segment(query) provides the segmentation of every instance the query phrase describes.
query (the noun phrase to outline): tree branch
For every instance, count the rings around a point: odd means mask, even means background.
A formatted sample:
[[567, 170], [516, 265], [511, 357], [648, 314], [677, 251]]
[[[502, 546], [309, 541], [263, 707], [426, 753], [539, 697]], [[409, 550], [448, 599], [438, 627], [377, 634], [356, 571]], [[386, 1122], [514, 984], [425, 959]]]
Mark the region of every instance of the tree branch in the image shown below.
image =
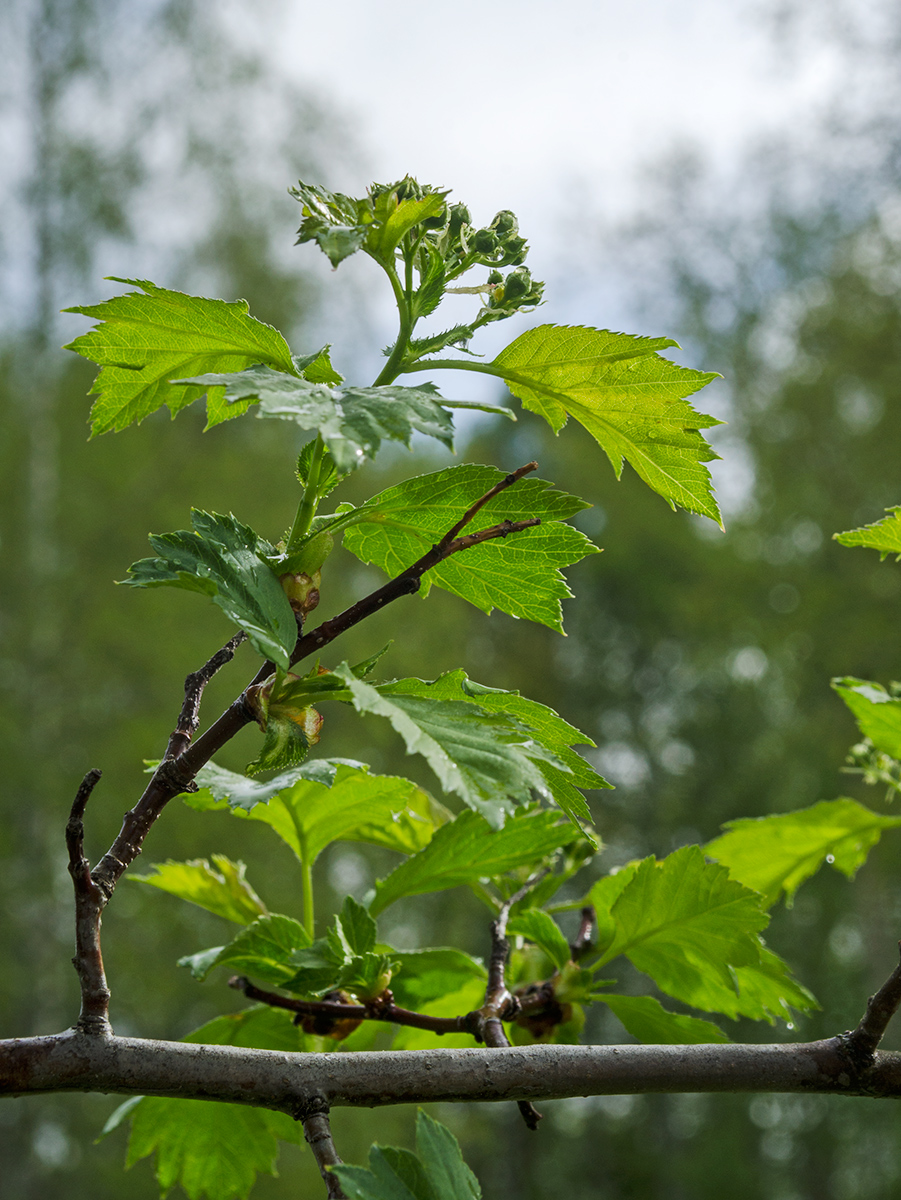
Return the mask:
[[77, 1026], [84, 1034], [105, 1035], [111, 1032], [108, 1015], [110, 994], [105, 975], [100, 942], [101, 913], [105, 902], [103, 894], [93, 881], [89, 862], [84, 853], [84, 815], [89, 798], [103, 772], [93, 769], [85, 775], [72, 806], [65, 833], [69, 859], [68, 868], [75, 891], [75, 915], [76, 953], [72, 961], [79, 978], [81, 990], [81, 1010]]
[[877, 992], [869, 998], [865, 1013], [856, 1029], [844, 1035], [849, 1052], [861, 1066], [867, 1066], [872, 1062], [873, 1056], [891, 1020], [901, 1003], [901, 962]]
[[[480, 1011], [480, 1034], [486, 1045], [496, 1049], [510, 1048], [510, 1043], [503, 1026], [503, 1020], [512, 1018], [520, 1008], [518, 999], [511, 994], [506, 985], [505, 972], [510, 949], [506, 934], [507, 923], [512, 908], [547, 871], [543, 871], [531, 878], [502, 904], [497, 918], [491, 925], [492, 946], [489, 959], [488, 978], [485, 1002]], [[518, 1100], [518, 1107], [528, 1129], [536, 1131], [542, 1116], [528, 1100]]]
[[329, 1200], [347, 1200], [338, 1179], [328, 1168], [343, 1163], [338, 1155], [331, 1136], [328, 1105], [318, 1098], [314, 1098], [299, 1118], [303, 1121], [305, 1140], [310, 1146], [325, 1184]]
[[232, 660], [238, 647], [246, 638], [246, 633], [242, 630], [237, 633], [198, 670], [188, 675], [185, 681], [185, 697], [175, 730], [171, 735], [164, 759], [173, 759], [179, 757], [187, 748], [199, 725], [199, 711], [203, 692], [207, 684], [220, 669]]
[[630, 1045], [615, 1046], [540, 1045], [526, 1048], [295, 1054], [236, 1047], [110, 1037], [90, 1037], [76, 1030], [56, 1035], [0, 1041], [0, 1095], [12, 1096], [50, 1092], [89, 1091], [213, 1100], [264, 1107], [296, 1115], [317, 1096], [331, 1107], [366, 1107], [428, 1102], [539, 1100], [577, 1096], [658, 1093], [821, 1093], [901, 1099], [901, 1052], [875, 1051], [870, 1067], [854, 1063], [843, 1037], [798, 1044]]

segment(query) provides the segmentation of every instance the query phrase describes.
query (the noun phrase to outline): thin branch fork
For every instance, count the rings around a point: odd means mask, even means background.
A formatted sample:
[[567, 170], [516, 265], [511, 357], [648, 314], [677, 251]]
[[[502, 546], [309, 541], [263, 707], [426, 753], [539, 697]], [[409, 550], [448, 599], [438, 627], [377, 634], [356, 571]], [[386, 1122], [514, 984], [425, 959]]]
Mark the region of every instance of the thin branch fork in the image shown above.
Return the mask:
[[855, 1030], [843, 1035], [849, 1052], [861, 1066], [871, 1065], [876, 1050], [884, 1035], [891, 1020], [901, 1004], [901, 962], [886, 981], [874, 995], [869, 998], [864, 1015]]
[[198, 670], [188, 675], [185, 681], [185, 697], [176, 727], [170, 737], [165, 756], [166, 760], [178, 758], [187, 749], [199, 725], [199, 711], [204, 689], [218, 671], [234, 658], [236, 650], [246, 639], [246, 633], [242, 630], [237, 633]]
[[83, 1033], [110, 1034], [108, 1014], [110, 994], [105, 975], [100, 942], [101, 913], [105, 903], [104, 893], [93, 881], [89, 862], [84, 853], [84, 815], [88, 801], [102, 774], [99, 769], [92, 769], [85, 776], [73, 802], [66, 828], [66, 840], [69, 858], [68, 867], [75, 891], [75, 916], [76, 952], [73, 961], [81, 985], [81, 1010], [77, 1026]]

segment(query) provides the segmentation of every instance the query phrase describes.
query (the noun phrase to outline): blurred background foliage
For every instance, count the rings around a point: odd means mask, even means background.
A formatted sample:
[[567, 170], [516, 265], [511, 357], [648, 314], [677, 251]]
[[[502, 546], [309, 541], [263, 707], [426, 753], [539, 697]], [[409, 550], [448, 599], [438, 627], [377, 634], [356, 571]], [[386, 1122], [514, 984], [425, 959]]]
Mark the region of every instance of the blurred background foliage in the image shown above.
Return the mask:
[[[350, 634], [335, 655], [361, 658], [394, 637], [384, 671], [430, 677], [460, 664], [483, 683], [517, 689], [555, 708], [599, 742], [592, 759], [618, 788], [592, 800], [605, 851], [592, 871], [715, 836], [721, 821], [797, 808], [847, 793], [880, 808], [884, 799], [839, 772], [855, 729], [828, 679], [850, 673], [885, 682], [901, 676], [898, 618], [901, 567], [832, 543], [831, 533], [873, 520], [901, 497], [901, 426], [896, 418], [901, 369], [901, 192], [897, 191], [897, 39], [872, 43], [844, 38], [850, 80], [864, 60], [880, 100], [826, 118], [815, 144], [772, 143], [749, 152], [739, 177], [722, 181], [685, 153], [654, 169], [645, 209], [626, 230], [583, 226], [569, 282], [593, 324], [608, 324], [591, 286], [600, 272], [631, 310], [632, 331], [680, 336], [690, 365], [723, 373], [708, 402], [728, 424], [717, 433], [727, 531], [672, 512], [628, 474], [617, 484], [593, 442], [573, 428], [554, 440], [536, 419], [471, 425], [466, 457], [511, 467], [538, 457], [542, 474], [595, 503], [579, 522], [605, 549], [571, 571], [566, 638], [497, 615], [489, 619], [444, 594], [401, 602]], [[90, 811], [89, 854], [102, 854], [141, 786], [141, 759], [158, 756], [178, 711], [182, 680], [228, 636], [222, 614], [189, 595], [119, 590], [111, 585], [145, 549], [145, 532], [184, 527], [189, 505], [229, 512], [275, 538], [293, 515], [292, 431], [237, 421], [202, 437], [200, 414], [154, 419], [120, 437], [86, 443], [88, 368], [55, 349], [71, 335], [56, 310], [108, 294], [101, 275], [148, 275], [164, 285], [249, 301], [254, 315], [280, 325], [299, 350], [312, 349], [323, 274], [289, 242], [298, 215], [284, 187], [300, 176], [328, 182], [336, 160], [368, 170], [344, 119], [273, 72], [192, 0], [141, 7], [105, 0], [16, 2], [0, 18], [25, 50], [3, 83], [5, 137], [28, 150], [9, 177], [0, 267], [5, 333], [0, 345], [0, 758], [2, 762], [0, 1005], [4, 1036], [58, 1031], [74, 1019], [77, 1003], [63, 829], [71, 797], [89, 766], [105, 770]], [[625, 1197], [877, 1200], [897, 1196], [901, 1171], [894, 1106], [820, 1097], [606, 1097], [549, 1104], [540, 1134], [527, 1134], [514, 1107], [437, 1110], [460, 1135], [487, 1197]], [[892, 967], [901, 905], [896, 842], [889, 836], [853, 885], [826, 870], [775, 916], [769, 939], [824, 1007], [798, 1029], [733, 1028], [736, 1039], [826, 1037], [856, 1022], [866, 997]], [[118, 1033], [177, 1038], [235, 1003], [219, 979], [200, 987], [175, 966], [176, 957], [222, 940], [216, 917], [125, 882], [106, 915], [105, 947]], [[122, 1179], [122, 1135], [91, 1145], [112, 1103], [95, 1096], [31, 1099], [0, 1105], [0, 1196], [28, 1200], [61, 1186], [71, 1198], [156, 1195], [146, 1163]], [[223, 852], [247, 861], [249, 876], [272, 909], [296, 914], [299, 885], [290, 859], [264, 831], [174, 805], [148, 839], [146, 862]], [[467, 892], [397, 904], [381, 932], [398, 945], [452, 944], [484, 954], [488, 915]], [[385, 730], [330, 714], [320, 750], [417, 776]], [[340, 845], [326, 855], [318, 883], [320, 913], [367, 889], [387, 861]], [[404, 1110], [335, 1114], [342, 1155], [360, 1162], [371, 1139], [410, 1143], [412, 1124]], [[327, 566], [322, 615], [331, 615], [378, 580], [342, 551]], [[261, 1179], [255, 1196], [319, 1194], [309, 1156], [287, 1147], [280, 1179]], [[410, 472], [409, 456], [389, 453], [345, 485], [338, 498], [355, 501]], [[207, 692], [207, 714], [226, 704], [254, 668], [248, 650]], [[364, 306], [341, 276], [346, 338], [365, 330]], [[614, 1017], [589, 1016], [591, 1039], [624, 1040]], [[250, 729], [221, 759], [238, 769], [256, 752]], [[774, 7], [784, 38], [797, 35], [804, 8]], [[417, 448], [416, 471], [449, 461]]]

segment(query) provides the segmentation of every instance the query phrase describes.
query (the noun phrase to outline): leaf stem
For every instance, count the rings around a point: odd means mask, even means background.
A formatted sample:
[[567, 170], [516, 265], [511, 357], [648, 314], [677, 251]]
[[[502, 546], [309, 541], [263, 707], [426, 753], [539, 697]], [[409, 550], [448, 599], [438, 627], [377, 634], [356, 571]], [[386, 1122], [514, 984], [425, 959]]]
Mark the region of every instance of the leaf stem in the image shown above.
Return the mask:
[[391, 283], [400, 316], [400, 324], [397, 340], [385, 366], [375, 380], [373, 386], [382, 386], [390, 383], [400, 374], [415, 322], [412, 318], [411, 312], [403, 286], [393, 265], [382, 264]]
[[312, 940], [315, 936], [315, 921], [312, 864], [304, 846], [301, 862], [302, 884], [302, 903], [303, 925]]
[[286, 549], [289, 554], [299, 549], [309, 530], [319, 502], [319, 490], [322, 464], [325, 448], [321, 433], [315, 443], [307, 481], [288, 540]]

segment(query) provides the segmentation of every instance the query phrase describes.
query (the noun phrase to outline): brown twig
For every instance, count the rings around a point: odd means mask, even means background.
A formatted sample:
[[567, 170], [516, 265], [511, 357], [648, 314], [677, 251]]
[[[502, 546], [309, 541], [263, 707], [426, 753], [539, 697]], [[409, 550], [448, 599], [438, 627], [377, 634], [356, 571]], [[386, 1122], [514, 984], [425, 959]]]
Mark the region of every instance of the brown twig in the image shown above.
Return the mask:
[[874, 995], [869, 998], [864, 1015], [856, 1028], [844, 1035], [845, 1045], [858, 1067], [868, 1066], [872, 1063], [875, 1052], [893, 1016], [901, 1004], [901, 962]]
[[[520, 1008], [519, 1000], [511, 994], [506, 984], [506, 965], [510, 949], [506, 934], [510, 911], [547, 872], [543, 870], [532, 877], [518, 890], [505, 901], [491, 927], [492, 942], [489, 963], [485, 1002], [479, 1012], [481, 1019], [479, 1033], [486, 1046], [500, 1049], [511, 1047], [503, 1025], [503, 1021], [511, 1019]], [[530, 1130], [536, 1131], [542, 1116], [529, 1101], [519, 1100], [518, 1106], [523, 1119]]]
[[596, 921], [596, 913], [594, 907], [586, 904], [580, 911], [580, 925], [575, 938], [570, 945], [570, 949], [573, 961], [577, 961], [591, 949], [592, 944], [591, 937]]
[[329, 1168], [343, 1163], [338, 1155], [331, 1135], [328, 1104], [322, 1099], [313, 1099], [306, 1104], [300, 1114], [304, 1129], [304, 1136], [314, 1155], [321, 1175], [325, 1183], [329, 1200], [347, 1200], [338, 1178]]
[[110, 994], [105, 975], [100, 942], [101, 913], [104, 905], [103, 894], [93, 881], [89, 862], [84, 853], [84, 815], [89, 798], [102, 773], [99, 769], [92, 769], [85, 776], [73, 802], [65, 833], [69, 859], [68, 868], [75, 890], [75, 915], [76, 953], [72, 960], [79, 978], [81, 990], [81, 1011], [76, 1027], [85, 1034], [106, 1035], [111, 1033], [108, 1015]]
[[187, 676], [184, 687], [185, 693], [184, 701], [175, 729], [170, 737], [164, 759], [176, 759], [187, 749], [199, 725], [199, 713], [201, 700], [205, 687], [220, 669], [233, 659], [238, 646], [246, 639], [246, 633], [242, 630], [237, 633], [198, 670]]
[[290, 998], [258, 988], [243, 976], [234, 976], [229, 981], [229, 986], [241, 992], [249, 999], [304, 1016], [332, 1018], [336, 1021], [351, 1021], [374, 1020], [423, 1029], [441, 1035], [448, 1033], [474, 1033], [476, 1012], [451, 1018], [437, 1017], [406, 1009], [394, 1004], [390, 992], [364, 1005], [327, 1000], [311, 1001]]

